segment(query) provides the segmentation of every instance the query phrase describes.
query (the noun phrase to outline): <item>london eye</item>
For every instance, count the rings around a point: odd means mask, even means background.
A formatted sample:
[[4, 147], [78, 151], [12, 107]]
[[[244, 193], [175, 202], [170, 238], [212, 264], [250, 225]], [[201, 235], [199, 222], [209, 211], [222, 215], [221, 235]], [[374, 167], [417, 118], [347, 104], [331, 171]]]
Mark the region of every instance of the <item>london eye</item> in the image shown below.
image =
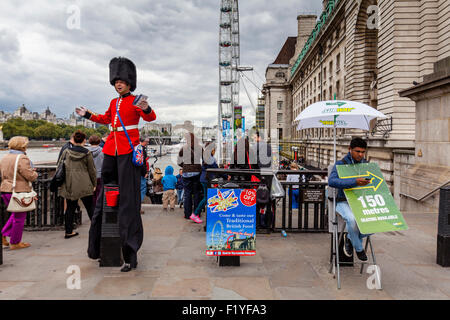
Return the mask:
[[238, 4], [238, 0], [221, 0], [220, 13], [219, 52], [219, 96], [218, 119], [218, 128], [221, 128], [221, 133], [218, 140], [221, 142], [218, 146], [221, 151], [219, 154], [223, 161], [230, 160], [234, 137], [234, 107], [238, 106], [239, 102], [239, 94], [240, 84], [238, 72], [240, 57], [239, 15]]

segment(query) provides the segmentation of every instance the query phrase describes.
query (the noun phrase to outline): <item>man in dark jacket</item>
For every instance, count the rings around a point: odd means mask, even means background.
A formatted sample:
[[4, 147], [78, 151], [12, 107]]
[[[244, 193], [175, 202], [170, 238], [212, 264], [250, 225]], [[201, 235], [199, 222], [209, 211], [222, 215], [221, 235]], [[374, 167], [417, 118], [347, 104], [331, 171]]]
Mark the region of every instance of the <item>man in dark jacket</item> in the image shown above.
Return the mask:
[[176, 186], [177, 194], [177, 198], [178, 204], [180, 205], [180, 209], [182, 207], [184, 194], [183, 183], [183, 176], [182, 178], [183, 171], [181, 167], [177, 176], [176, 174], [177, 181]]
[[330, 187], [338, 189], [338, 192], [336, 200], [336, 212], [339, 213], [346, 222], [348, 233], [348, 238], [344, 235], [344, 254], [349, 257], [352, 257], [354, 247], [358, 258], [362, 261], [367, 261], [367, 257], [363, 247], [362, 239], [367, 236], [360, 233], [353, 213], [345, 197], [343, 190], [344, 189], [352, 188], [358, 186], [364, 186], [370, 183], [370, 181], [363, 178], [340, 179], [337, 172], [336, 165], [367, 163], [367, 162], [364, 158], [368, 144], [362, 138], [355, 138], [350, 142], [349, 152], [343, 159], [336, 162], [329, 177], [328, 183]]

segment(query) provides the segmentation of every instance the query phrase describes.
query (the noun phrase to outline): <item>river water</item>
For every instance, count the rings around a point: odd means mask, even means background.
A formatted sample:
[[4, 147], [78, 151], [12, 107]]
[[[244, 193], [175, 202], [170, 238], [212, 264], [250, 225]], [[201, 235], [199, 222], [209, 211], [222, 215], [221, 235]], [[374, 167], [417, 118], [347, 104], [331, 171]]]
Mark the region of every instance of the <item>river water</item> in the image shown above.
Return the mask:
[[[34, 165], [45, 164], [56, 164], [57, 159], [61, 148], [57, 147], [50, 147], [48, 148], [29, 148], [26, 153]], [[178, 174], [179, 167], [176, 163], [176, 154], [169, 154], [159, 157], [153, 167], [159, 167], [164, 174], [165, 169], [168, 165], [172, 165], [174, 169], [174, 174]], [[0, 150], [0, 159], [9, 152], [8, 150]], [[155, 160], [155, 157], [151, 157], [148, 164], [152, 164]], [[148, 146], [154, 148], [159, 150], [159, 147], [155, 146]]]

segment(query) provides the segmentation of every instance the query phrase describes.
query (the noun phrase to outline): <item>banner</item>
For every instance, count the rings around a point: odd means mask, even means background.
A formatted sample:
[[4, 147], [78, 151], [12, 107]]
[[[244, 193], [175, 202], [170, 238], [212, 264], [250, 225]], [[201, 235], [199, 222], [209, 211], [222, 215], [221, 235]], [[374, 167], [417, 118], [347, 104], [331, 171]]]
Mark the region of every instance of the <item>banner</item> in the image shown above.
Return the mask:
[[256, 190], [252, 189], [208, 189], [206, 243], [206, 254], [210, 256], [252, 256], [256, 254], [255, 240], [256, 228]]
[[370, 183], [365, 186], [358, 186], [348, 189], [344, 189], [345, 196], [354, 215], [358, 226], [362, 234], [370, 234], [380, 232], [407, 230], [408, 227], [391, 194], [382, 174], [380, 169], [376, 163], [361, 163], [363, 164], [345, 165], [337, 165], [337, 171], [340, 179], [361, 178], [366, 178], [370, 179]]

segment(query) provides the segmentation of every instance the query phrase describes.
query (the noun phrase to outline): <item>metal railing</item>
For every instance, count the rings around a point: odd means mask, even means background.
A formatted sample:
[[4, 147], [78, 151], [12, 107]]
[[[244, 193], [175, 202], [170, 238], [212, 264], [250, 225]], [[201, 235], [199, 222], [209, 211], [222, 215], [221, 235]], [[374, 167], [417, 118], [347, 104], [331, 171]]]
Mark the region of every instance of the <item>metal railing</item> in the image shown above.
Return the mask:
[[[33, 188], [38, 195], [38, 199], [35, 211], [30, 211], [27, 215], [24, 229], [30, 231], [59, 230], [64, 229], [64, 199], [54, 192], [50, 192], [50, 182], [56, 169], [56, 166], [36, 166], [36, 170], [38, 173], [38, 178], [33, 184]], [[0, 209], [0, 223], [2, 227], [6, 222], [9, 219], [10, 213], [6, 211], [5, 204], [1, 200]], [[82, 221], [81, 216], [81, 210], [76, 210], [74, 217], [74, 221], [76, 225], [81, 225]]]
[[[328, 213], [326, 203], [325, 189], [328, 182], [312, 181], [308, 181], [314, 176], [326, 176], [329, 172], [318, 170], [281, 170], [277, 172], [277, 176], [286, 175], [299, 175], [299, 182], [290, 182], [279, 180], [285, 192], [285, 197], [279, 200], [281, 203], [281, 210], [276, 210], [274, 231], [279, 231], [284, 230], [287, 232], [328, 232]], [[298, 207], [294, 209], [294, 197], [296, 198]], [[301, 182], [303, 174], [305, 177], [305, 182]]]
[[[304, 175], [307, 180], [315, 175], [320, 176], [326, 176], [329, 172], [318, 170], [280, 170], [275, 172], [285, 192], [285, 197], [278, 199], [273, 199], [271, 208], [273, 215], [272, 222], [268, 229], [275, 232], [283, 230], [287, 232], [328, 232], [328, 213], [326, 203], [325, 188], [328, 182], [311, 181], [301, 182], [289, 182], [279, 179], [285, 175], [300, 175], [299, 181], [302, 181], [301, 176]], [[253, 175], [260, 178], [269, 173], [258, 170], [240, 170], [218, 169], [207, 169], [208, 175], [215, 174], [235, 176], [240, 176], [239, 180], [234, 179], [221, 181], [218, 186], [216, 181], [210, 179], [210, 187], [215, 186], [220, 188], [229, 183], [235, 183], [241, 188], [257, 188], [259, 182], [252, 182], [249, 178]], [[293, 200], [294, 188], [298, 185], [298, 209], [293, 209]]]
[[450, 180], [448, 180], [448, 181], [442, 184], [429, 192], [420, 198], [415, 197], [411, 195], [406, 194], [401, 192], [399, 194], [403, 196], [408, 197], [419, 202], [423, 201], [424, 200], [430, 196], [435, 192], [439, 190], [441, 188], [449, 184], [450, 184]]

